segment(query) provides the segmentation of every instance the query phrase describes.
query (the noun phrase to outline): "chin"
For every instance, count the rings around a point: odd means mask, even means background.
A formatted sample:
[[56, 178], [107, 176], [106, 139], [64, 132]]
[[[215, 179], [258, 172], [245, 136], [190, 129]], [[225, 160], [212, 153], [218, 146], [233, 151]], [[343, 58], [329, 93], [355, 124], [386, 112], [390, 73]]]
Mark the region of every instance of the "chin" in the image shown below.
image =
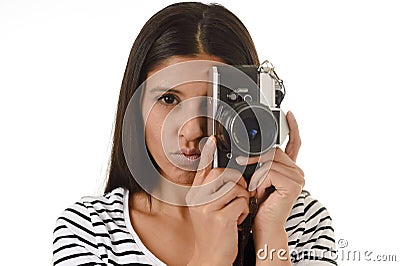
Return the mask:
[[191, 186], [194, 180], [195, 174], [196, 176], [196, 171], [187, 171], [177, 168], [176, 168], [169, 171], [167, 173], [166, 178], [170, 181], [176, 184], [182, 185]]

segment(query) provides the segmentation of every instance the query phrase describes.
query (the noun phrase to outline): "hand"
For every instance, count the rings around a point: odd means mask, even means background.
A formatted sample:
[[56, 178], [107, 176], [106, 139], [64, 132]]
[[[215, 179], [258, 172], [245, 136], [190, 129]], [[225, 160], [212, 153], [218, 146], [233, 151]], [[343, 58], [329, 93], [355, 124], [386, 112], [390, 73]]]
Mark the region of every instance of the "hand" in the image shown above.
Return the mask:
[[265, 191], [269, 186], [274, 186], [276, 190], [270, 194], [268, 198], [258, 206], [259, 208], [254, 220], [253, 233], [256, 241], [257, 235], [270, 235], [270, 232], [278, 230], [284, 232], [286, 221], [290, 213], [294, 203], [299, 195], [305, 183], [304, 177], [304, 173], [295, 163], [301, 143], [298, 127], [297, 123], [292, 113], [288, 111], [287, 118], [290, 131], [289, 136], [289, 140], [284, 153], [279, 147], [259, 157], [250, 157], [246, 164], [252, 164], [260, 161], [264, 164], [254, 172], [251, 180], [249, 188], [251, 192], [251, 196], [255, 196], [260, 200], [264, 197]]
[[188, 265], [200, 265], [204, 264], [213, 265], [232, 265], [237, 253], [238, 240], [237, 225], [243, 222], [249, 211], [248, 203], [249, 201], [249, 194], [245, 180], [241, 175], [240, 171], [228, 168], [211, 168], [212, 160], [216, 148], [215, 141], [215, 137], [211, 136], [203, 148], [199, 165], [199, 169], [196, 174], [191, 188], [186, 197], [193, 225], [195, 240], [194, 254]]

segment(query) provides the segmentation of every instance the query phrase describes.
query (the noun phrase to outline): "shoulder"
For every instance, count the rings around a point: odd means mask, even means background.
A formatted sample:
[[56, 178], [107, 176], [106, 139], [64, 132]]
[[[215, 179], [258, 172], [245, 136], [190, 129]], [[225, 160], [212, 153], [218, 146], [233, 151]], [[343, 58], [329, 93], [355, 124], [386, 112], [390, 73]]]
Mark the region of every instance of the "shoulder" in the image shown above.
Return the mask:
[[90, 213], [92, 217], [96, 215], [100, 217], [105, 216], [101, 213], [105, 213], [109, 215], [113, 213], [115, 214], [118, 213], [123, 214], [124, 199], [125, 189], [120, 187], [110, 192], [105, 194], [102, 196], [90, 196], [82, 197], [80, 201], [74, 204], [72, 207], [73, 208], [77, 206], [85, 207]]
[[308, 265], [314, 261], [318, 265], [336, 265], [336, 263], [333, 259], [335, 252], [335, 248], [334, 229], [332, 225], [332, 219], [327, 209], [317, 199], [313, 198], [308, 191], [303, 190], [293, 206], [291, 213], [286, 222], [286, 230], [288, 234], [289, 242], [289, 247], [292, 257], [292, 262], [300, 266], [302, 261], [307, 261]]
[[88, 197], [82, 197], [80, 200], [64, 210], [57, 220], [53, 235], [53, 265], [77, 265], [84, 262], [89, 262], [97, 264], [111, 263], [114, 264], [135, 263], [148, 265], [149, 260], [146, 257], [127, 228], [124, 213], [124, 201], [127, 191], [122, 188], [117, 188], [112, 191], [102, 196]]
[[[117, 218], [115, 221], [122, 220], [118, 218], [124, 218], [123, 217], [123, 206], [124, 188], [118, 188], [102, 196], [86, 196], [81, 198], [80, 200], [64, 210], [58, 219], [58, 221], [61, 220], [69, 224], [76, 225], [86, 225], [86, 228], [91, 228], [94, 222], [99, 219], [103, 220], [109, 217]], [[119, 214], [121, 215], [114, 215]]]
[[317, 225], [327, 220], [332, 220], [330, 215], [327, 209], [316, 199], [311, 196], [310, 192], [303, 190], [299, 197], [297, 199], [293, 207], [289, 217], [287, 221], [287, 231], [290, 231], [296, 225], [300, 222], [304, 222], [308, 227]]
[[123, 202], [124, 188], [118, 188], [102, 196], [87, 196], [82, 198], [64, 210], [58, 218], [56, 222], [56, 227], [54, 231], [54, 244], [59, 240], [64, 240], [68, 235], [80, 238], [85, 239], [89, 247], [97, 248], [96, 244], [96, 237], [104, 231], [104, 225], [109, 224], [124, 226], [123, 211]]

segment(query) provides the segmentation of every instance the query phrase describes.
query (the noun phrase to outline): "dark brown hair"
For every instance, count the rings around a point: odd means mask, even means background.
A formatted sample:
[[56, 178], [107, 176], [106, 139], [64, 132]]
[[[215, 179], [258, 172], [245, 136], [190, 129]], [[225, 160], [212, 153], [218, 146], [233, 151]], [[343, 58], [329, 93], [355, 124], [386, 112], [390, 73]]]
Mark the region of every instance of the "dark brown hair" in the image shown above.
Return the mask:
[[[208, 54], [221, 58], [226, 64], [235, 65], [258, 65], [259, 61], [254, 44], [247, 30], [240, 20], [232, 13], [221, 5], [213, 4], [208, 5], [195, 2], [186, 2], [169, 5], [151, 17], [143, 27], [132, 46], [124, 75], [120, 92], [114, 128], [113, 143], [109, 167], [109, 173], [105, 193], [109, 192], [118, 187], [123, 187], [129, 190], [131, 195], [142, 190], [133, 177], [126, 164], [122, 143], [122, 131], [124, 115], [131, 97], [146, 78], [148, 73], [164, 60], [172, 56], [195, 56], [199, 54]], [[144, 138], [143, 121], [136, 121], [132, 134], [137, 139]], [[141, 172], [138, 168], [140, 175], [147, 175]], [[140, 107], [136, 110], [140, 113]], [[137, 106], [141, 105], [138, 101]], [[141, 154], [139, 150], [137, 154]]]

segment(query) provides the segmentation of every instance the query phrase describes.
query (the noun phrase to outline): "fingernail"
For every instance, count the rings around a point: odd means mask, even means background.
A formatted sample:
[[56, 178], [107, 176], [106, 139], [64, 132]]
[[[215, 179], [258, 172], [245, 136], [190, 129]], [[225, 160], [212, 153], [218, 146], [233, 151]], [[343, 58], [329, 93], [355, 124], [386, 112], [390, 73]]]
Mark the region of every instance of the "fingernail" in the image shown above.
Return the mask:
[[214, 135], [210, 135], [212, 136], [208, 137], [207, 144], [209, 146], [215, 143], [215, 139]]
[[254, 196], [256, 194], [256, 190], [257, 186], [253, 184], [255, 183], [254, 182], [250, 182], [250, 186], [249, 184], [248, 189], [251, 194], [249, 195]]
[[244, 164], [248, 161], [247, 160], [246, 158], [242, 156], [238, 156], [237, 158], [236, 156], [236, 162], [239, 164]]
[[199, 144], [200, 151], [203, 152], [204, 149], [208, 149], [208, 146], [209, 148], [212, 142], [211, 142], [212, 140], [210, 135], [209, 137], [202, 139]]
[[291, 116], [291, 118], [295, 119], [295, 117], [293, 113], [294, 112], [288, 111], [289, 116]]
[[215, 143], [215, 138], [213, 135], [209, 137], [208, 138], [206, 143], [205, 146], [207, 150], [211, 150], [216, 146]]

